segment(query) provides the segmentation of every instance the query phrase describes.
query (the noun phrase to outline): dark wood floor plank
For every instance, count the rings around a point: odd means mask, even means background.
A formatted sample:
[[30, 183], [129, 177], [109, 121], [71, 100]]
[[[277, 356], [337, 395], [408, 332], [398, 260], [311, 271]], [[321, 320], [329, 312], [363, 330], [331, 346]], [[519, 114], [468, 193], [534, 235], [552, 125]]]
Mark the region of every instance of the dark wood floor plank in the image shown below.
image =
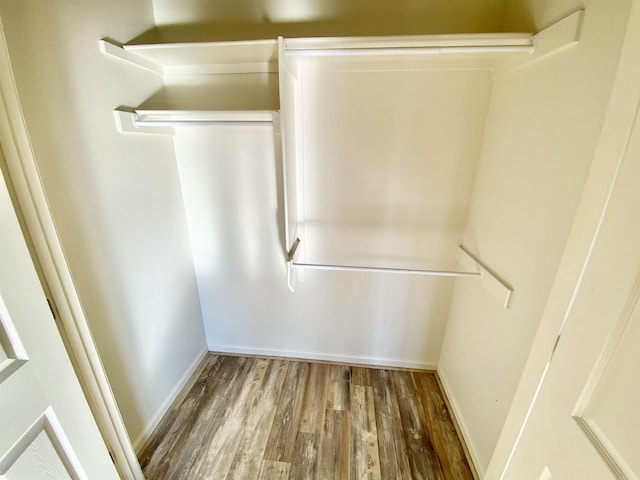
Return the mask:
[[259, 474], [269, 436], [273, 423], [281, 390], [287, 370], [287, 362], [280, 360], [271, 360], [269, 364], [262, 383], [259, 388], [258, 394], [253, 401], [247, 408], [248, 412], [242, 430], [236, 436], [238, 444], [235, 456], [227, 475], [227, 479], [256, 479]]
[[397, 371], [392, 373], [401, 417], [413, 478], [417, 480], [443, 480], [443, 473], [429, 434], [426, 429], [426, 418], [419, 397], [416, 384], [411, 372], [403, 371]]
[[263, 460], [258, 480], [288, 480], [291, 466], [290, 463], [266, 460]]
[[295, 443], [302, 410], [303, 403], [309, 375], [309, 363], [297, 362], [288, 362], [287, 375], [279, 399], [274, 421], [274, 426], [271, 430], [264, 456], [265, 460], [271, 460], [279, 462], [291, 462], [295, 447]]
[[371, 386], [369, 375], [369, 369], [364, 367], [351, 367], [351, 385], [365, 386], [366, 387]]
[[180, 395], [165, 415], [146, 443], [138, 456], [140, 464], [143, 469], [148, 466], [154, 454], [158, 459], [167, 456], [168, 452], [173, 451], [179, 442], [184, 431], [184, 424], [191, 417], [194, 410], [200, 408], [204, 408], [203, 401], [204, 397], [208, 396], [214, 384], [211, 379], [217, 375], [221, 363], [218, 355], [208, 354], [203, 360], [196, 373], [197, 379], [185, 396]]
[[351, 385], [350, 410], [351, 436], [351, 480], [381, 480], [378, 438], [375, 416], [375, 411], [372, 387], [368, 387], [357, 385]]
[[445, 480], [473, 480], [474, 478], [468, 463], [461, 443], [458, 437], [444, 399], [441, 393], [434, 373], [414, 372], [413, 376], [415, 378], [427, 423], [427, 428], [431, 435], [432, 441], [442, 467]]
[[379, 457], [381, 469], [381, 478], [385, 480], [412, 478], [411, 469], [403, 431], [402, 422], [391, 372], [384, 370], [371, 370], [369, 374], [375, 399], [375, 414], [377, 427], [379, 448]]
[[233, 460], [238, 446], [237, 437], [239, 432], [243, 431], [248, 413], [246, 406], [252, 403], [254, 399], [258, 394], [269, 363], [266, 359], [254, 359], [255, 363], [242, 385], [239, 393], [230, 404], [223, 423], [218, 428], [203, 454], [197, 470], [192, 470], [199, 472], [191, 478], [207, 478], [210, 472], [216, 472], [217, 478], [225, 478]]
[[181, 433], [174, 438], [172, 449], [164, 452], [157, 452], [148, 466], [144, 471], [146, 477], [150, 479], [189, 478], [192, 467], [202, 460], [204, 450], [216, 430], [218, 425], [222, 424], [224, 416], [228, 408], [228, 399], [233, 397], [235, 392], [239, 390], [242, 384], [242, 377], [253, 367], [254, 359], [242, 358], [222, 357], [216, 365], [217, 369], [208, 378], [196, 384], [204, 386], [202, 392], [197, 397], [203, 400], [195, 407], [191, 408], [184, 406], [184, 411], [189, 413], [188, 419], [182, 426]]
[[350, 367], [343, 365], [328, 365], [329, 371], [327, 398], [327, 408], [330, 410], [345, 411], [349, 409], [349, 393], [351, 372]]
[[310, 364], [309, 379], [307, 383], [301, 415], [299, 431], [309, 433], [322, 433], [324, 426], [324, 419], [327, 394], [328, 374], [328, 365], [324, 364]]
[[290, 480], [309, 480], [318, 478], [318, 434], [312, 433], [301, 432], [297, 435], [295, 449], [289, 476]]
[[320, 438], [320, 444], [318, 454], [318, 478], [325, 479], [345, 480], [349, 479], [350, 473], [350, 425], [348, 412], [337, 410], [327, 409], [325, 420], [325, 427], [323, 433]]
[[217, 358], [212, 355], [206, 358], [191, 384], [191, 389], [181, 394], [157, 428], [141, 455], [147, 480], [180, 480], [205, 478], [254, 480], [365, 479], [380, 480], [413, 479], [472, 480], [472, 475], [436, 377], [431, 373], [386, 370], [249, 357], [221, 356]]

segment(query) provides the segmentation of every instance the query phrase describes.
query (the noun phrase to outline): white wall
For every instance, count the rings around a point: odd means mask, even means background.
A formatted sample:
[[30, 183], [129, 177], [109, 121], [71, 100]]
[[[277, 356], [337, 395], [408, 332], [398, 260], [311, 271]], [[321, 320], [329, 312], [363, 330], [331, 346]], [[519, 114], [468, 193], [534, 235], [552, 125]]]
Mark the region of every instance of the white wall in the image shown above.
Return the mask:
[[586, 12], [579, 45], [499, 77], [495, 84], [464, 242], [500, 275], [512, 284], [515, 290], [511, 309], [503, 310], [490, 299], [479, 284], [459, 279], [455, 285], [439, 369], [455, 407], [478, 469], [483, 472], [491, 457], [519, 380], [568, 236], [591, 162], [611, 88], [624, 31], [624, 23], [630, 1], [593, 0], [582, 3], [569, 0], [558, 2], [508, 1], [507, 25], [517, 29], [533, 25], [537, 31], [584, 6]]
[[171, 138], [148, 135], [117, 134], [112, 111], [120, 105], [137, 105], [162, 86], [162, 78], [100, 53], [97, 40], [108, 36], [123, 43], [153, 26], [152, 2], [109, 1], [25, 1], [1, 1], [0, 9], [22, 105], [44, 186], [87, 317], [131, 439], [140, 435], [191, 366], [206, 348], [181, 194]]
[[[281, 175], [273, 154], [273, 133], [210, 129], [184, 130], [176, 136], [175, 142], [191, 236], [208, 344], [211, 349], [433, 368], [438, 360], [452, 280], [351, 273], [309, 272], [294, 294], [287, 290], [283, 243], [278, 228], [282, 213], [277, 186]], [[327, 194], [328, 215], [339, 222], [340, 231], [327, 241], [326, 227], [320, 235], [309, 234], [307, 240], [322, 254], [330, 254], [334, 262], [380, 264], [390, 261], [429, 268], [453, 268], [453, 252], [462, 232], [490, 86], [487, 69], [463, 77], [461, 101], [452, 109], [444, 109], [443, 119], [434, 118], [427, 100], [415, 103], [406, 91], [434, 88], [427, 75], [398, 74], [398, 96], [378, 100], [388, 109], [383, 111], [372, 106], [386, 76], [347, 80], [342, 76], [341, 93], [332, 92], [331, 73], [320, 82], [332, 95], [333, 104], [308, 108], [317, 117], [305, 117], [304, 124], [314, 123], [305, 139], [310, 166], [320, 170], [305, 177], [310, 221], [320, 225], [327, 210], [310, 200], [323, 195], [328, 173], [343, 162], [361, 170], [365, 163], [395, 165], [401, 181], [368, 175], [369, 184], [383, 187], [379, 192], [360, 186]], [[495, 31], [502, 20], [502, 1], [481, 2], [466, 0], [465, 9], [438, 1], [418, 5], [407, 2], [272, 2], [250, 1], [229, 3], [193, 1], [177, 3], [154, 1], [155, 18], [164, 40], [233, 38], [373, 33], [417, 33]], [[369, 141], [368, 150], [363, 144], [364, 127], [357, 131], [358, 115], [352, 115], [341, 103], [346, 94], [354, 110], [372, 123], [386, 135], [389, 143]], [[437, 122], [466, 130], [465, 141], [442, 142], [441, 130], [433, 129], [430, 136], [421, 130]], [[340, 130], [342, 150], [338, 154], [318, 148], [328, 143], [314, 133], [331, 127]], [[375, 255], [363, 232], [377, 228], [383, 234], [372, 245], [384, 244], [386, 256]], [[398, 106], [412, 104], [415, 111], [410, 126], [397, 120]], [[347, 259], [325, 244], [340, 245], [350, 235], [360, 240], [346, 246]], [[380, 195], [395, 196], [393, 208], [379, 208]], [[408, 137], [421, 143], [415, 150], [399, 145]], [[310, 96], [321, 105], [326, 94], [316, 88]], [[453, 81], [439, 72], [437, 88]], [[435, 94], [428, 98], [442, 110], [442, 96]], [[356, 100], [353, 83], [367, 86]], [[334, 154], [333, 167], [321, 160]], [[463, 111], [461, 123], [450, 111]], [[331, 112], [341, 115], [340, 122], [334, 122]], [[329, 260], [318, 255], [306, 261]], [[409, 199], [420, 198], [420, 209]], [[415, 167], [411, 173], [403, 170], [406, 165]], [[354, 149], [362, 162], [353, 161]], [[448, 71], [455, 83], [461, 80]], [[439, 172], [432, 176], [429, 165]]]
[[[398, 63], [378, 61], [373, 67], [367, 62], [328, 64], [322, 72], [300, 74], [302, 120], [296, 126], [296, 138], [304, 138], [304, 156], [295, 160], [304, 170], [304, 233], [299, 232], [306, 257], [298, 262], [455, 270], [455, 252], [464, 227], [491, 86], [489, 63], [472, 59], [465, 62], [439, 60], [420, 63], [422, 70], [393, 72]], [[207, 339], [211, 350], [254, 353], [435, 369], [439, 355], [452, 285], [452, 279], [349, 272], [306, 271], [295, 292], [288, 291], [282, 227], [284, 223], [281, 160], [275, 158], [273, 128], [185, 127], [174, 138], [190, 232]]]
[[453, 2], [434, 0], [419, 1], [405, 0], [390, 1], [384, 0], [246, 0], [227, 1], [191, 0], [177, 2], [171, 0], [153, 0], [155, 19], [163, 34], [175, 39], [230, 38], [237, 37], [274, 38], [279, 35], [294, 37], [358, 35], [498, 32], [501, 26], [504, 0], [468, 0]]
[[281, 223], [277, 187], [281, 173], [273, 154], [273, 131], [269, 128], [259, 127], [252, 130], [229, 127], [201, 127], [183, 130], [175, 138], [176, 149], [190, 230], [208, 343], [211, 350], [326, 359], [356, 363], [392, 364], [418, 368], [434, 368], [438, 357], [448, 305], [451, 280], [390, 275], [335, 272], [308, 272], [294, 294], [288, 290], [284, 254], [279, 227]]

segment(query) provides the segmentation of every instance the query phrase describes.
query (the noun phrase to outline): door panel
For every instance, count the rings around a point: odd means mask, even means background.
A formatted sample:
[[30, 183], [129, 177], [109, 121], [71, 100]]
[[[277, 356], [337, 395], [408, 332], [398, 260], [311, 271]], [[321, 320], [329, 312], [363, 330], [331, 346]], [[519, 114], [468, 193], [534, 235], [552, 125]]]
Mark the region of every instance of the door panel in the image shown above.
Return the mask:
[[0, 462], [0, 479], [30, 479], [34, 478], [71, 479], [75, 480], [81, 477], [71, 472], [78, 471], [73, 465], [73, 460], [66, 455], [65, 440], [61, 435], [61, 429], [53, 425], [60, 425], [51, 409], [47, 409], [10, 449]]
[[71, 365], [40, 284], [19, 226], [4, 179], [0, 175], [0, 479], [117, 479], [117, 474]]
[[588, 385], [583, 398], [584, 407], [580, 406], [575, 418], [606, 461], [619, 478], [640, 478], [640, 417], [637, 413], [637, 408], [640, 402], [640, 311], [638, 299], [640, 295], [640, 277], [639, 275], [612, 339], [594, 370], [592, 385]]
[[6, 379], [22, 365], [27, 359], [24, 348], [20, 342], [14, 327], [10, 321], [9, 316], [4, 303], [0, 299], [0, 383]]
[[548, 363], [545, 377], [511, 460], [502, 478], [509, 479], [538, 478], [544, 470], [548, 478], [589, 480], [640, 479], [640, 417], [637, 412], [640, 401], [640, 225], [640, 123], [637, 113], [624, 156], [586, 266], [557, 340], [556, 347]]
[[2, 429], [0, 436], [0, 452], [4, 453], [9, 451], [11, 447], [30, 427], [36, 420], [48, 407], [48, 401], [41, 387], [36, 374], [28, 362], [24, 362], [19, 368], [0, 384], [0, 422]]

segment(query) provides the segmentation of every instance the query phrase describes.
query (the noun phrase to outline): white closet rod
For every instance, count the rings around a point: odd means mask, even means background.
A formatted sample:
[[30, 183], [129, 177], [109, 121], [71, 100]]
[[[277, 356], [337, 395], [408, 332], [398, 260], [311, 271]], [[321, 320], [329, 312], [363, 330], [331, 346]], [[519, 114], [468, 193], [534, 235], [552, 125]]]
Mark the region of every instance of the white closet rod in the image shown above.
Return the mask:
[[480, 272], [466, 272], [452, 271], [430, 270], [407, 269], [401, 268], [370, 267], [321, 264], [295, 263], [291, 263], [292, 268], [301, 269], [327, 270], [334, 271], [370, 272], [406, 274], [429, 276], [458, 277], [479, 277], [483, 274]]
[[133, 122], [135, 127], [157, 126], [170, 127], [197, 126], [261, 126], [270, 127], [274, 124], [272, 120], [201, 120], [141, 120], [134, 118]]
[[532, 43], [531, 45], [508, 45], [486, 46], [452, 46], [430, 47], [370, 47], [340, 48], [342, 47], [314, 48], [297, 47], [285, 49], [285, 56], [314, 56], [318, 57], [327, 56], [345, 56], [394, 55], [437, 54], [491, 53], [533, 53], [536, 46]]
[[473, 272], [448, 271], [444, 270], [427, 270], [398, 268], [376, 267], [355, 266], [324, 264], [298, 263], [293, 261], [301, 242], [297, 237], [288, 254], [287, 262], [291, 269], [308, 269], [338, 271], [367, 272], [373, 272], [420, 275], [425, 276], [465, 277], [482, 277], [482, 269]]

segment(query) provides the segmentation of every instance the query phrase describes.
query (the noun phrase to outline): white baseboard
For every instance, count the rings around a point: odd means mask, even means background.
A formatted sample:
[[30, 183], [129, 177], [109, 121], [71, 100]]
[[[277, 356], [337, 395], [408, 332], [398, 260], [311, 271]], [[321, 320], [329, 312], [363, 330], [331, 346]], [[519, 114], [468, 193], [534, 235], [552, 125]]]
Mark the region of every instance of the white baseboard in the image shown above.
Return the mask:
[[354, 355], [350, 355], [321, 352], [312, 352], [285, 350], [239, 346], [209, 344], [209, 351], [220, 353], [228, 353], [275, 357], [284, 357], [288, 358], [353, 364], [370, 366], [393, 367], [420, 370], [436, 370], [438, 365], [421, 361], [404, 360]]
[[187, 384], [194, 373], [204, 358], [209, 353], [207, 348], [198, 353], [183, 375], [176, 384], [174, 388], [170, 392], [151, 418], [147, 423], [142, 431], [133, 442], [134, 449], [138, 455], [140, 451], [168, 410]]
[[442, 369], [437, 369], [437, 374], [449, 404], [453, 412], [454, 419], [457, 424], [459, 431], [463, 438], [472, 463], [478, 478], [482, 479], [485, 475], [486, 467], [481, 460], [478, 454], [478, 452], [467, 427], [464, 422], [462, 414], [452, 388]]

